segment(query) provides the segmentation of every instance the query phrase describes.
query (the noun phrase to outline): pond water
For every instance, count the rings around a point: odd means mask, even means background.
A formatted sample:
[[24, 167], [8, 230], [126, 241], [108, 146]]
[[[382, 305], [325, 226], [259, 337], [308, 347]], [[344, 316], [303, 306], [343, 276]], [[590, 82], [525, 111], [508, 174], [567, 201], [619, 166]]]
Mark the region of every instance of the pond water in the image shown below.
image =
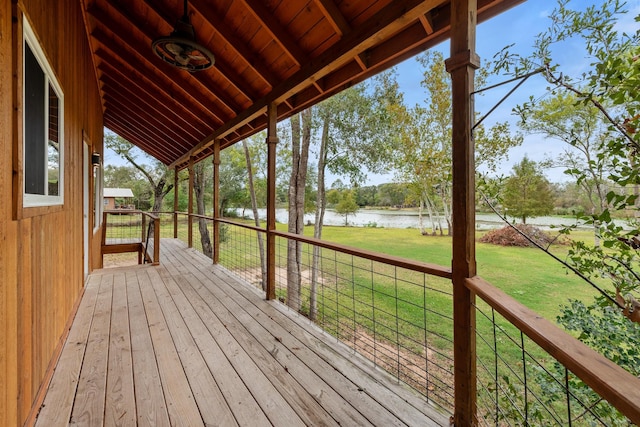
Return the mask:
[[[371, 226], [389, 228], [418, 228], [418, 211], [411, 211], [384, 209], [367, 209], [358, 211], [355, 215], [348, 215], [348, 225], [358, 227]], [[546, 230], [556, 227], [575, 224], [575, 219], [546, 216], [527, 219], [527, 223]], [[487, 230], [501, 227], [505, 225], [496, 214], [476, 214], [476, 230]], [[332, 210], [327, 210], [324, 219], [324, 225], [345, 226], [345, 217]], [[282, 223], [288, 223], [288, 211], [284, 209], [276, 209], [276, 221]], [[314, 213], [304, 215], [304, 223], [314, 224]], [[237, 215], [251, 216], [251, 210], [236, 209]], [[259, 209], [260, 219], [266, 219], [266, 209]], [[424, 219], [425, 226], [429, 226], [428, 219], [425, 214]], [[447, 223], [443, 222], [444, 227]]]

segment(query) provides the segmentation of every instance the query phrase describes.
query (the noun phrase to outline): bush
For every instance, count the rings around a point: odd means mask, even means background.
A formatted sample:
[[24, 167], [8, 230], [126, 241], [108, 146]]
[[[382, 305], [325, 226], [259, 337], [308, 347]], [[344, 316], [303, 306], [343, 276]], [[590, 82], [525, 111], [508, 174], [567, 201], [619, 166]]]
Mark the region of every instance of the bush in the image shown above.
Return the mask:
[[[533, 244], [510, 226], [506, 226], [500, 229], [491, 230], [479, 239], [480, 242], [504, 246], [529, 247], [533, 247]], [[552, 236], [536, 227], [525, 224], [516, 224], [515, 227], [537, 243], [542, 246], [547, 246], [554, 241]]]

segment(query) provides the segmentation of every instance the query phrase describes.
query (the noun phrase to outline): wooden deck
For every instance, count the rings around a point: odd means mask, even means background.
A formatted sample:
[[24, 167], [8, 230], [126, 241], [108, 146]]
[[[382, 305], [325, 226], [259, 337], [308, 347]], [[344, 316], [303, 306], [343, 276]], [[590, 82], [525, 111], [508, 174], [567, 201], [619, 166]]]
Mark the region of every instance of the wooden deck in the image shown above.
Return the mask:
[[429, 426], [448, 425], [448, 419], [429, 406], [421, 396], [393, 379], [312, 325], [308, 320], [285, 309], [278, 303], [264, 301], [260, 293], [231, 275], [223, 268], [212, 265], [210, 260], [177, 240], [162, 239], [161, 266], [138, 266], [99, 270], [90, 275], [82, 301], [35, 425], [48, 427], [75, 424], [91, 426], [170, 426], [303, 426], [339, 425], [346, 426]]

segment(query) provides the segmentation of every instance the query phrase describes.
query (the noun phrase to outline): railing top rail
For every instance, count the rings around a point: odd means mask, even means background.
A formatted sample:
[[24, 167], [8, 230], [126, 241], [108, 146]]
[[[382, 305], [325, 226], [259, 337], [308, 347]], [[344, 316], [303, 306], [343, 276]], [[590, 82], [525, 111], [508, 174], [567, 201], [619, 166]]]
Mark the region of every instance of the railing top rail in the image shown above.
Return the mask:
[[628, 372], [561, 329], [556, 325], [542, 317], [481, 278], [477, 276], [466, 280], [466, 286], [489, 305], [572, 372], [580, 378], [590, 387], [617, 408], [634, 423], [640, 425], [640, 380]]
[[[258, 227], [254, 225], [241, 223], [233, 220], [221, 217], [216, 219], [219, 221], [228, 224], [256, 231], [266, 233], [266, 229]], [[213, 218], [209, 218], [212, 219], [213, 221]]]
[[155, 220], [159, 219], [158, 213], [154, 213], [150, 212], [140, 211], [142, 214], [150, 218]]
[[120, 214], [124, 213], [135, 214], [141, 214], [149, 217], [152, 219], [160, 219], [157, 215], [162, 212], [149, 212], [136, 209], [111, 209], [107, 210], [103, 210], [104, 214]]
[[131, 213], [141, 213], [142, 211], [135, 209], [105, 209], [103, 212], [103, 213], [108, 214], [112, 214]]

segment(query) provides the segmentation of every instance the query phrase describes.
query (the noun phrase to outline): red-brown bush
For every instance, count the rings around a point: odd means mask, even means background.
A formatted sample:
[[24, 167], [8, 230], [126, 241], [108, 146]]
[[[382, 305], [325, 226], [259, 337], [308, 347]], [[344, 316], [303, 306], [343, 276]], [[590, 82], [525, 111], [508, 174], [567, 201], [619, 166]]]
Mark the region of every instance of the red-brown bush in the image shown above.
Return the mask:
[[[492, 230], [487, 233], [478, 240], [481, 242], [504, 246], [528, 247], [530, 246], [535, 246], [510, 226], [505, 226], [503, 228]], [[536, 227], [525, 224], [517, 224], [514, 226], [542, 246], [546, 246], [553, 241], [553, 237]]]

